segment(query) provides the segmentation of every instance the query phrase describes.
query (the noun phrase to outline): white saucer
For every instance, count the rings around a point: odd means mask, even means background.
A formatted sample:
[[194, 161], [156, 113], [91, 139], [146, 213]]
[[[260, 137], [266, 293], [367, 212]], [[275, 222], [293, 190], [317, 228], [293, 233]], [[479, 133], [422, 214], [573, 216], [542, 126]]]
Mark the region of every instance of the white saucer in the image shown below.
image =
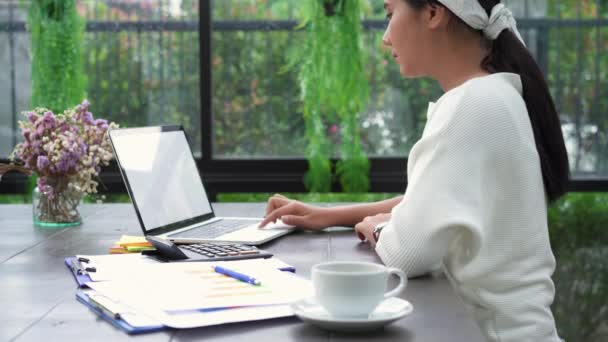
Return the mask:
[[392, 297], [381, 302], [375, 310], [370, 314], [368, 318], [347, 318], [331, 316], [326, 310], [317, 303], [315, 298], [310, 298], [296, 302], [291, 305], [294, 314], [304, 321], [308, 322], [324, 329], [329, 330], [348, 332], [358, 332], [376, 330], [409, 314], [413, 311], [413, 306], [407, 301], [396, 297]]

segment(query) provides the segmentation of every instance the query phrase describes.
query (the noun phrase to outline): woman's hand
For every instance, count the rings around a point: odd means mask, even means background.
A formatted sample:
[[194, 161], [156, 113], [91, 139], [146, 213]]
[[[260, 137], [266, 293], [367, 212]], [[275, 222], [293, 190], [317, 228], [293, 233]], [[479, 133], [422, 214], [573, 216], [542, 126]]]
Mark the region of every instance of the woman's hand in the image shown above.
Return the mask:
[[263, 221], [259, 225], [259, 229], [271, 222], [276, 222], [277, 219], [281, 219], [285, 224], [297, 226], [297, 227], [310, 230], [320, 230], [329, 226], [328, 222], [328, 209], [305, 204], [299, 201], [293, 200], [279, 194], [274, 194], [268, 201], [266, 209], [266, 215]]
[[376, 241], [373, 235], [373, 231], [375, 226], [381, 223], [389, 221], [391, 217], [391, 213], [383, 213], [372, 216], [365, 217], [362, 221], [355, 225], [355, 230], [360, 240], [370, 242], [374, 247], [377, 241]]

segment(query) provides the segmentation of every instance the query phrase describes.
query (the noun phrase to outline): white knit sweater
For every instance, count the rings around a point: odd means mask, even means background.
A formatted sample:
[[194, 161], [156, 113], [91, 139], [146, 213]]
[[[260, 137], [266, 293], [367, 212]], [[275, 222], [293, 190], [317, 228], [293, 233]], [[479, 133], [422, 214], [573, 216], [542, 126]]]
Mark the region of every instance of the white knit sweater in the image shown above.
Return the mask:
[[550, 307], [554, 297], [554, 287], [551, 277], [555, 264], [548, 237], [547, 206], [539, 159], [527, 110], [521, 94], [522, 84], [518, 74], [501, 73], [473, 79], [445, 93], [437, 102], [429, 105], [427, 122], [422, 137], [411, 150], [407, 166], [408, 186], [403, 200], [392, 211], [391, 220], [380, 236], [376, 250], [385, 265], [402, 268], [410, 276], [420, 275], [440, 265], [456, 291], [471, 310], [488, 341], [559, 341]]

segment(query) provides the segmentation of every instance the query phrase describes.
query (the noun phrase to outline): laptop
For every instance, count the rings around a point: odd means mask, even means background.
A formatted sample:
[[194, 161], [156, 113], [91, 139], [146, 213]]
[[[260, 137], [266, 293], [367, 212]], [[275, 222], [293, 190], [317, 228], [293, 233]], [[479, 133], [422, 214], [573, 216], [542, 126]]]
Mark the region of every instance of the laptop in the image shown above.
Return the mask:
[[122, 176], [144, 234], [167, 239], [176, 243], [197, 243], [213, 241], [232, 242], [253, 245], [258, 245], [293, 231], [293, 226], [286, 225], [279, 221], [262, 229], [257, 228], [261, 218], [229, 217], [219, 217], [215, 215], [205, 189], [203, 180], [198, 170], [184, 130], [181, 126], [158, 126], [150, 127], [113, 129], [109, 130], [110, 141]]

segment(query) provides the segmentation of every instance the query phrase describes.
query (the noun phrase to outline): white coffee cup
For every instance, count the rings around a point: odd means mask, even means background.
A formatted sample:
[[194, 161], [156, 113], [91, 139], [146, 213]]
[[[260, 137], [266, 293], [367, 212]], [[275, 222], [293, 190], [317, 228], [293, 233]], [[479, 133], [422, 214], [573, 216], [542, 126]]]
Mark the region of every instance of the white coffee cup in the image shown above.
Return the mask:
[[[317, 264], [312, 267], [312, 280], [316, 298], [319, 304], [325, 308], [333, 317], [366, 318], [378, 305], [383, 300], [398, 295], [407, 286], [407, 278], [404, 272], [396, 268], [390, 268], [380, 264], [365, 262], [327, 262]], [[391, 291], [386, 292], [389, 274], [396, 274], [400, 279], [399, 285]]]

